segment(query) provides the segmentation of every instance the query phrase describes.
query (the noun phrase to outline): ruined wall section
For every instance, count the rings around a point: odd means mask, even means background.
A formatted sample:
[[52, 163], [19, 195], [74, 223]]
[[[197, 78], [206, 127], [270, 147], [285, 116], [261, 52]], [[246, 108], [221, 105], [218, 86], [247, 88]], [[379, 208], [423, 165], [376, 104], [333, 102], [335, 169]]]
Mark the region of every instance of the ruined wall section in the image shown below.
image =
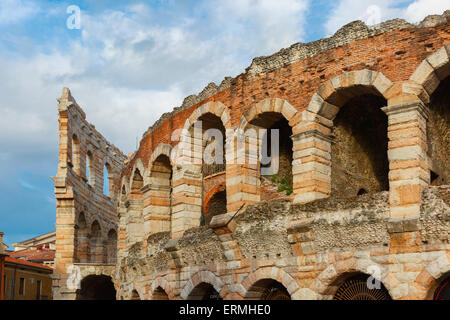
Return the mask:
[[[105, 139], [87, 120], [84, 112], [71, 95], [69, 89], [65, 88], [58, 104], [59, 120], [59, 155], [58, 172], [53, 179], [55, 184], [56, 212], [56, 238], [55, 277], [59, 278], [55, 283], [55, 290], [56, 298], [73, 298], [74, 292], [66, 287], [65, 279], [68, 277], [67, 268], [76, 263], [85, 263], [107, 264], [115, 261], [118, 226], [117, 206], [120, 185], [117, 181], [124, 166], [124, 162], [127, 158], [120, 150]], [[104, 179], [103, 174], [105, 165], [108, 169], [109, 189], [109, 196], [103, 193], [103, 187]], [[85, 233], [81, 235], [80, 231], [85, 229]], [[98, 223], [99, 230], [93, 225]]]
[[[389, 206], [388, 191], [351, 198], [332, 197], [305, 204], [294, 204], [286, 199], [265, 201], [249, 206], [234, 218], [232, 226], [221, 228], [226, 224], [216, 222], [230, 219], [230, 214], [215, 220], [212, 227], [193, 228], [178, 239], [170, 239], [168, 232], [151, 235], [147, 252], [143, 253], [141, 243], [135, 244], [127, 257], [122, 263], [117, 275], [120, 280], [120, 295], [126, 298], [133, 290], [137, 290], [143, 299], [151, 299], [156, 284], [165, 283], [162, 287], [171, 299], [184, 299], [195, 284], [199, 273], [210, 274], [204, 280], [220, 287], [220, 295], [226, 299], [241, 299], [247, 297], [250, 284], [261, 278], [261, 273], [267, 277], [285, 283], [293, 299], [331, 299], [336, 289], [336, 281], [348, 274], [359, 272], [368, 273], [370, 267], [378, 267], [381, 271], [381, 279], [393, 299], [427, 299], [434, 281], [439, 280], [441, 275], [450, 271], [450, 265], [446, 257], [449, 238], [450, 190], [448, 186], [430, 186], [423, 191], [426, 202], [422, 207], [419, 221], [399, 225], [389, 219]], [[226, 228], [233, 232], [224, 233]]]
[[138, 149], [133, 155], [123, 173], [128, 182], [135, 162], [139, 159], [146, 165], [158, 144], [165, 143], [175, 146], [179, 141], [171, 141], [171, 135], [174, 130], [183, 128], [185, 122], [196, 108], [210, 101], [219, 101], [230, 108], [232, 126], [237, 128], [243, 114], [251, 106], [268, 97], [275, 97], [286, 100], [300, 112], [306, 109], [317, 89], [328, 80], [342, 73], [355, 70], [368, 69], [381, 72], [392, 81], [406, 81], [422, 61], [433, 52], [450, 42], [449, 21], [450, 11], [446, 11], [442, 15], [426, 17], [419, 25], [413, 25], [401, 19], [386, 21], [379, 25], [370, 27], [359, 21], [352, 22], [338, 30], [332, 37], [308, 43], [297, 43], [270, 56], [254, 58], [250, 67], [245, 72], [233, 78], [227, 77], [218, 85], [210, 83], [197, 95], [191, 95], [185, 98], [181, 106], [161, 116], [144, 134]]

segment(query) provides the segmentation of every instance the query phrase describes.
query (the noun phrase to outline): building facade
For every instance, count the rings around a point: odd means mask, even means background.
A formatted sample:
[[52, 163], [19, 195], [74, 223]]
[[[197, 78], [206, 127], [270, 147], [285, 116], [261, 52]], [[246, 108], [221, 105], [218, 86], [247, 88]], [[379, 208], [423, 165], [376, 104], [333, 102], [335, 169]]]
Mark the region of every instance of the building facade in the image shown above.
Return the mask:
[[[331, 37], [306, 44], [295, 44], [271, 56], [255, 58], [246, 72], [234, 78], [226, 78], [220, 85], [210, 84], [200, 94], [187, 97], [182, 106], [163, 116], [145, 133], [136, 152], [127, 156], [102, 137], [86, 119], [84, 112], [66, 87], [58, 104], [60, 144], [58, 172], [54, 178], [57, 207], [55, 272], [53, 286], [55, 299], [304, 299], [448, 299], [450, 195], [449, 183], [450, 65], [450, 11], [439, 16], [430, 16], [416, 26], [398, 18], [370, 27], [359, 21], [344, 26]], [[271, 146], [278, 140], [278, 156], [262, 162], [263, 145]], [[205, 153], [225, 159], [224, 163], [208, 163]], [[109, 193], [103, 194], [104, 178], [109, 179]]]

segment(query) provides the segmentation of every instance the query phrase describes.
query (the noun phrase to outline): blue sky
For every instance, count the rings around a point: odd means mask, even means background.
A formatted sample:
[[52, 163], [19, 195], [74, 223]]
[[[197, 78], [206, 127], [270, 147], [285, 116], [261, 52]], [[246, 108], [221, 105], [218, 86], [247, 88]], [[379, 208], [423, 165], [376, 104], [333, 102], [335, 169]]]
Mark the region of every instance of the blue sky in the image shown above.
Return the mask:
[[[87, 114], [87, 119], [109, 140], [127, 153], [135, 150], [137, 140], [162, 114], [180, 105], [186, 96], [199, 92], [210, 82], [220, 83], [225, 76], [235, 76], [244, 71], [254, 57], [271, 54], [296, 42], [307, 42], [330, 36], [346, 23], [359, 19], [371, 24], [398, 17], [416, 23], [429, 14], [439, 14], [450, 7], [449, 0], [358, 0], [318, 0], [154, 0], [148, 1], [90, 0], [79, 1], [33, 0], [0, 0], [0, 97], [0, 198], [2, 205], [0, 213], [0, 231], [5, 231], [6, 243], [10, 244], [40, 234], [54, 230], [55, 206], [51, 176], [56, 174], [58, 154], [57, 98], [66, 85]], [[81, 29], [68, 29], [66, 23], [69, 16], [67, 9], [71, 4], [81, 8]]]

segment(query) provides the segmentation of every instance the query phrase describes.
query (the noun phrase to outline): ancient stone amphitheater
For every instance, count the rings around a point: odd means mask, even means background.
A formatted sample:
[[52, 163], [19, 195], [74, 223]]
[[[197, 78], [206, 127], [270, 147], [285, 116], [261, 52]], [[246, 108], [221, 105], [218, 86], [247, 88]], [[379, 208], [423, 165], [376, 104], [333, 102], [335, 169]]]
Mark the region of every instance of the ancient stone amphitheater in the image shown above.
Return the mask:
[[[56, 200], [56, 266], [53, 283], [54, 299], [440, 299], [449, 298], [450, 253], [449, 248], [450, 194], [449, 126], [450, 120], [450, 10], [439, 16], [430, 16], [416, 26], [398, 18], [371, 27], [358, 20], [346, 25], [329, 38], [309, 43], [298, 43], [271, 56], [256, 58], [243, 74], [226, 79], [218, 86], [211, 82], [200, 94], [187, 97], [182, 106], [162, 116], [144, 135], [136, 152], [127, 156], [105, 139], [86, 119], [86, 115], [66, 88], [59, 100], [59, 165], [54, 179]], [[280, 140], [277, 174], [265, 175], [258, 156], [255, 161], [236, 161], [240, 155], [249, 160], [258, 150], [264, 137], [261, 129], [278, 129]], [[213, 127], [224, 134], [224, 164], [205, 164], [201, 153], [215, 141], [202, 134]], [[197, 122], [202, 122], [200, 139], [188, 139]], [[237, 142], [241, 133], [251, 129], [259, 134], [244, 136], [240, 149]], [[104, 179], [109, 180], [109, 192], [103, 193]]]

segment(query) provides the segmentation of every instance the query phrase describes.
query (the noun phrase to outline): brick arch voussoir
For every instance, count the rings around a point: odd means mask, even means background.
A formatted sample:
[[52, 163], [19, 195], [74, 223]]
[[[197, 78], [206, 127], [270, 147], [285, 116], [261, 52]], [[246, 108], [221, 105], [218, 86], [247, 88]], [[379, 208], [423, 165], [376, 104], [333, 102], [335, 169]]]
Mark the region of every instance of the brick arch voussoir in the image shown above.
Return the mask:
[[172, 153], [173, 147], [169, 144], [160, 143], [156, 148], [152, 154], [149, 161], [148, 166], [149, 170], [148, 171], [149, 175], [151, 175], [153, 165], [156, 160], [159, 156], [164, 155], [168, 157], [171, 165], [173, 168], [174, 164], [172, 157]]
[[230, 129], [231, 127], [230, 109], [221, 102], [217, 101], [211, 101], [206, 103], [194, 110], [190, 117], [186, 120], [183, 129], [188, 130], [200, 117], [208, 113], [213, 114], [220, 118], [225, 129]]
[[247, 127], [250, 122], [255, 119], [260, 115], [267, 112], [271, 112], [278, 113], [282, 114], [284, 118], [288, 121], [290, 126], [293, 127], [300, 121], [300, 114], [295, 107], [294, 107], [286, 100], [279, 98], [267, 98], [253, 105], [243, 113], [239, 125], [239, 130], [244, 131]]
[[386, 268], [373, 261], [368, 259], [363, 259], [349, 258], [351, 259], [342, 260], [331, 264], [320, 273], [315, 280], [312, 286], [312, 290], [320, 297], [323, 299], [331, 299], [342, 284], [347, 278], [353, 274], [364, 274], [371, 275], [370, 267], [377, 266], [381, 272], [380, 277], [378, 280], [382, 282], [389, 294], [393, 290], [388, 279], [389, 274], [387, 266]]
[[245, 291], [244, 297], [248, 297], [250, 290], [254, 284], [260, 280], [266, 279], [270, 279], [275, 280], [282, 284], [287, 290], [291, 297], [291, 298], [296, 296], [296, 292], [300, 289], [298, 282], [288, 273], [282, 269], [275, 267], [262, 267], [250, 274], [243, 280], [241, 284]]
[[427, 300], [433, 299], [434, 293], [436, 289], [445, 276], [450, 275], [450, 252], [442, 255], [430, 262], [428, 264], [417, 277], [413, 283], [420, 288], [418, 291], [424, 293], [419, 297], [414, 298], [428, 299]]
[[193, 289], [194, 290], [196, 286], [202, 283], [207, 283], [213, 286], [216, 291], [224, 298], [221, 294], [226, 293], [224, 290], [226, 286], [222, 281], [219, 276], [215, 275], [212, 271], [199, 271], [191, 277], [189, 281], [185, 285], [182, 290], [180, 295], [181, 299], [186, 300], [189, 296]]
[[207, 209], [210, 201], [213, 196], [219, 192], [227, 190], [226, 189], [226, 182], [222, 182], [213, 186], [209, 192], [204, 196], [203, 207], [204, 212], [207, 212]]
[[144, 185], [148, 184], [148, 177], [147, 170], [146, 170], [142, 161], [139, 157], [135, 162], [129, 178], [129, 190], [133, 189], [132, 188], [133, 179], [136, 169], [138, 169], [144, 181], [143, 182]]
[[125, 192], [126, 196], [128, 196], [130, 192], [130, 185], [128, 181], [127, 183], [127, 178], [126, 176], [122, 176], [120, 187], [120, 195], [122, 195], [122, 191], [124, 186], [125, 188]]
[[395, 84], [381, 72], [365, 69], [343, 73], [330, 80], [325, 81], [313, 95], [307, 108], [302, 113], [302, 121], [309, 121], [322, 122], [329, 125], [331, 120], [332, 122], [339, 111], [339, 107], [331, 103], [330, 98], [340, 90], [356, 86], [361, 86], [370, 87], [376, 90], [381, 95], [388, 100], [389, 99], [388, 90]]
[[172, 289], [168, 280], [168, 275], [161, 277], [159, 277], [153, 280], [150, 288], [151, 290], [150, 295], [150, 299], [153, 300], [154, 294], [157, 288], [159, 287], [163, 289], [168, 296], [170, 301], [171, 300], [175, 300], [177, 298], [176, 297]]
[[435, 52], [422, 61], [410, 77], [409, 80], [415, 83], [421, 87], [427, 94], [429, 97], [436, 90], [442, 80], [443, 80], [450, 75], [450, 44], [446, 44], [448, 45], [443, 46]]

